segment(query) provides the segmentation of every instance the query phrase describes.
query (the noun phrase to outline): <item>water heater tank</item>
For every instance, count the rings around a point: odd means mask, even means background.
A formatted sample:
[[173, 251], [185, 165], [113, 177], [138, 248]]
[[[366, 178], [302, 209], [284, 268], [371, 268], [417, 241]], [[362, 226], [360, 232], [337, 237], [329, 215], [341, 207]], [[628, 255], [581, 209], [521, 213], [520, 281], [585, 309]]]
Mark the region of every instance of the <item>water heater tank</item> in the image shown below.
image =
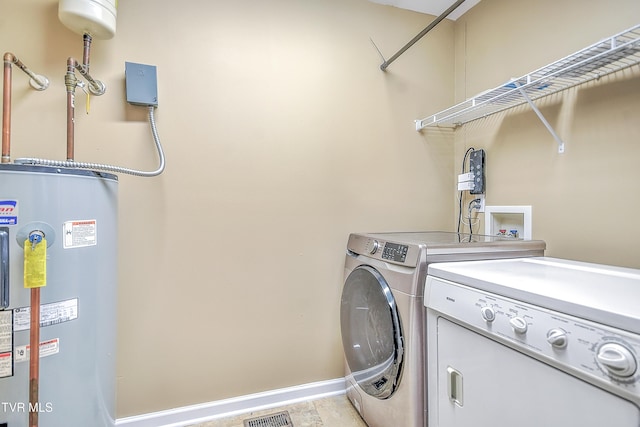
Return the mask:
[[[116, 175], [84, 170], [0, 163], [0, 426], [19, 427], [28, 425], [30, 408], [38, 412], [40, 427], [115, 427], [115, 418], [117, 279], [117, 199], [118, 183]], [[46, 245], [46, 285], [41, 287], [39, 389], [38, 402], [32, 403], [29, 397], [30, 372], [29, 359], [34, 350], [30, 348], [30, 290], [25, 288], [25, 258], [32, 249], [25, 241], [33, 230], [41, 230], [45, 235], [41, 245]]]
[[115, 34], [116, 28], [117, 6], [117, 0], [59, 0], [58, 16], [60, 20], [66, 27], [79, 34], [83, 35], [87, 32], [92, 38], [103, 39], [111, 39]]

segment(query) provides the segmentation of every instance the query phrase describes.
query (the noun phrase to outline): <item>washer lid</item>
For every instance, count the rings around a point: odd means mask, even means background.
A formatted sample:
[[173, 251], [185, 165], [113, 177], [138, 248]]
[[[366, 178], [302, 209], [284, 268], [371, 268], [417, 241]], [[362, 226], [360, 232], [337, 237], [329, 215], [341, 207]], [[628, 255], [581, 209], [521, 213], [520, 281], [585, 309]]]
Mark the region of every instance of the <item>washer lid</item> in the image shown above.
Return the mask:
[[640, 299], [640, 270], [545, 257], [432, 264], [428, 265], [428, 274], [440, 278], [585, 319], [634, 333], [640, 333], [640, 311], [637, 306]]
[[515, 239], [502, 236], [473, 235], [453, 232], [433, 231], [423, 232], [365, 233], [352, 233], [349, 237], [347, 248], [349, 252], [390, 263], [414, 268], [422, 263], [438, 262], [461, 261], [538, 256], [543, 256], [546, 245], [544, 241]]
[[364, 265], [354, 269], [345, 281], [341, 302], [341, 331], [346, 360], [354, 379], [363, 391], [372, 396], [382, 399], [390, 397], [399, 385], [401, 375], [404, 350], [400, 319], [395, 301], [390, 288], [380, 273], [372, 267]]

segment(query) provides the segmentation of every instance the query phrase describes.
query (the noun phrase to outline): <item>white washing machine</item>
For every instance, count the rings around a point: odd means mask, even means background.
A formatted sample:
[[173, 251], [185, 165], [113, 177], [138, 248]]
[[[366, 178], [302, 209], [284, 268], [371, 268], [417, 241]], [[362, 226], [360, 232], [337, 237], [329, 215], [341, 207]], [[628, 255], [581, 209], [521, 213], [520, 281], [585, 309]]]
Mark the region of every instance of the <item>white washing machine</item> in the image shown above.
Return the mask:
[[441, 232], [418, 232], [414, 233], [386, 233], [350, 234], [345, 263], [345, 280], [341, 301], [341, 328], [344, 351], [347, 395], [366, 423], [371, 427], [424, 427], [424, 362], [423, 291], [428, 263], [435, 262], [542, 256], [546, 247], [543, 241], [526, 241], [499, 237]]
[[640, 421], [640, 270], [636, 270], [548, 258], [434, 264], [429, 266], [425, 290], [427, 338], [428, 427], [510, 426], [529, 427], [639, 427]]

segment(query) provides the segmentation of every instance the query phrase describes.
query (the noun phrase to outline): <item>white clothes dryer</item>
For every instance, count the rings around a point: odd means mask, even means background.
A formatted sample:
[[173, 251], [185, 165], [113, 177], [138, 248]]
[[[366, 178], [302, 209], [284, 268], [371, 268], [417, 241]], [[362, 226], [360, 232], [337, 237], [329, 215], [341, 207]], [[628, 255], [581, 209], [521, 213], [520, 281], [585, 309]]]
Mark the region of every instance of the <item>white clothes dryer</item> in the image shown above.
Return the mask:
[[423, 291], [428, 264], [434, 262], [480, 260], [540, 256], [544, 255], [545, 243], [541, 241], [527, 241], [495, 236], [474, 235], [434, 231], [427, 232], [351, 234], [348, 241], [340, 312], [342, 340], [344, 349], [347, 396], [369, 427], [424, 427], [424, 320]]
[[434, 264], [429, 266], [425, 292], [427, 335], [427, 423], [429, 427], [517, 426], [522, 427], [640, 427], [640, 274], [638, 270], [542, 257], [521, 259]]

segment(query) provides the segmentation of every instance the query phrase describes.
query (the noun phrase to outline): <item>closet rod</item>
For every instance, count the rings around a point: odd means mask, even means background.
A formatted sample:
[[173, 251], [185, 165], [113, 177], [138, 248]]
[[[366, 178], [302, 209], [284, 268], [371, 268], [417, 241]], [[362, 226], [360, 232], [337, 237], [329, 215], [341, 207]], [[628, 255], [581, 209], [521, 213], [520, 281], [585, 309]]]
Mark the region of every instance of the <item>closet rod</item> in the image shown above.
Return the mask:
[[466, 0], [458, 0], [433, 21], [423, 30], [410, 41], [396, 53], [391, 57], [383, 62], [380, 66], [381, 71], [386, 71], [386, 68], [408, 49], [430, 31], [439, 23], [444, 19]]

